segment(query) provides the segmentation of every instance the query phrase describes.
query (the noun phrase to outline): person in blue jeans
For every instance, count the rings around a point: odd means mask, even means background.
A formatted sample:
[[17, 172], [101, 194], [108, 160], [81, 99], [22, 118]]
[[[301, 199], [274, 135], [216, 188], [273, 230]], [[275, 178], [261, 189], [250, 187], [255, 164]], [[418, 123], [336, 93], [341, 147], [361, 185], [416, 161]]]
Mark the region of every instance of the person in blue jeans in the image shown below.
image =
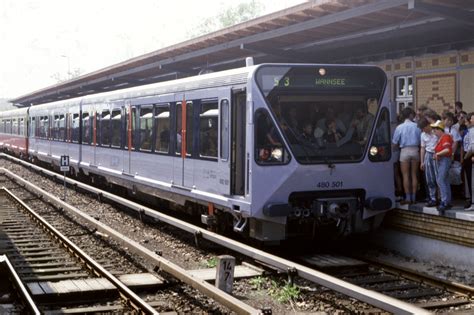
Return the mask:
[[451, 189], [449, 179], [449, 170], [451, 165], [453, 153], [453, 139], [451, 135], [444, 132], [445, 125], [440, 121], [431, 124], [433, 131], [439, 139], [435, 147], [435, 151], [434, 158], [436, 162], [436, 168], [437, 172], [436, 177], [438, 185], [440, 190], [441, 202], [437, 209], [444, 215], [444, 211], [451, 208]]

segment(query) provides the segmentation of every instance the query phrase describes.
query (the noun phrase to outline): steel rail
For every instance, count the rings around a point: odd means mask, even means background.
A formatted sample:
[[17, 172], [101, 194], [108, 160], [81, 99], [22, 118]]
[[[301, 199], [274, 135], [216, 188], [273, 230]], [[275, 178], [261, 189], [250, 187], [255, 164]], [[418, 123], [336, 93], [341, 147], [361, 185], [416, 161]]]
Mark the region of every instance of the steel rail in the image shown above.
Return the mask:
[[[136, 242], [126, 237], [117, 231], [100, 222], [76, 208], [68, 204], [51, 194], [32, 184], [8, 170], [1, 168], [0, 173], [2, 173], [11, 179], [33, 191], [37, 194], [45, 196], [44, 200], [60, 208], [77, 216], [88, 224], [94, 227], [99, 231], [104, 233], [119, 243], [127, 246], [129, 250], [154, 262], [159, 269], [172, 275], [178, 279], [191, 286], [207, 296], [212, 298], [232, 310], [240, 314], [260, 314], [261, 312], [254, 308], [221, 290], [207, 282], [190, 274], [184, 269], [160, 256]], [[115, 284], [124, 286], [119, 280], [114, 281], [110, 280]]]
[[[220, 235], [195, 226], [131, 201], [71, 179], [67, 178], [66, 181], [70, 184], [108, 199], [112, 201], [149, 216], [193, 234], [249, 257], [285, 271], [293, 271], [300, 277], [342, 293], [346, 295], [393, 313], [402, 314], [430, 314], [425, 310], [414, 305], [393, 298], [374, 291], [368, 290], [302, 265], [276, 256]], [[60, 180], [62, 176], [58, 174], [4, 154], [2, 155], [12, 160], [56, 178]], [[0, 172], [11, 173], [4, 169], [0, 169]]]
[[27, 307], [29, 311], [28, 313], [37, 315], [41, 314], [39, 310], [32, 299], [27, 290], [20, 279], [14, 268], [11, 264], [7, 256], [5, 255], [0, 255], [0, 264], [5, 264], [11, 276], [11, 280], [14, 282], [14, 286], [16, 286], [19, 294], [20, 294], [26, 303], [26, 307]]
[[362, 256], [354, 256], [358, 259], [376, 265], [384, 270], [389, 273], [395, 274], [408, 279], [419, 282], [426, 283], [445, 290], [464, 296], [470, 297], [470, 298], [474, 297], [474, 287], [469, 286], [464, 284], [438, 278], [431, 275], [407, 268], [385, 261], [378, 259], [370, 257]]
[[[67, 248], [71, 250], [77, 256], [82, 259], [84, 263], [92, 269], [97, 274], [106, 278], [115, 285], [122, 296], [134, 309], [144, 314], [158, 314], [158, 312], [151, 306], [144, 301], [130, 289], [122, 283], [122, 282], [94, 260], [66, 237], [23, 202], [23, 201], [13, 194], [7, 189], [3, 187], [1, 190], [6, 194], [8, 198], [28, 212], [29, 215], [42, 226], [42, 228], [48, 231]], [[30, 182], [28, 186], [32, 185]]]

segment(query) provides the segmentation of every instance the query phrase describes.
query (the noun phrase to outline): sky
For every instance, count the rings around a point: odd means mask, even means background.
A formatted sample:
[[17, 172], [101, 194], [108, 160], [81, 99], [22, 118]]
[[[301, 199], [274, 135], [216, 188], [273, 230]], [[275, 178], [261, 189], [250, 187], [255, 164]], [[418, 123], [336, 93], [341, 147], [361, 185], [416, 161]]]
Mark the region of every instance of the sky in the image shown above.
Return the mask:
[[[223, 1], [219, 0], [98, 0], [0, 0], [0, 98], [15, 98], [57, 83], [57, 77], [67, 78], [68, 73], [78, 69], [85, 74], [170, 45], [184, 41], [200, 21], [217, 14], [226, 8], [246, 0]], [[258, 0], [264, 7], [264, 14], [271, 13], [304, 2], [304, 0]]]

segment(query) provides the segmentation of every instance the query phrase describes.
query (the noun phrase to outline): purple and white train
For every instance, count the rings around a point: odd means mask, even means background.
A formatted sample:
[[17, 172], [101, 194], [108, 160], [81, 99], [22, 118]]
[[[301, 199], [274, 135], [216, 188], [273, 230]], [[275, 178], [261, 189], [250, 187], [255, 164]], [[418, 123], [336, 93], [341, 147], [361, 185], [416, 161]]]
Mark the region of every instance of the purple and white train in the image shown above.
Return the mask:
[[54, 102], [0, 113], [0, 146], [33, 161], [39, 161], [58, 169], [60, 155], [70, 155], [72, 176], [81, 176], [119, 189], [123, 193], [130, 193], [200, 215], [204, 223], [222, 229], [229, 228], [260, 241], [278, 241], [294, 237], [312, 237], [322, 232], [343, 235], [368, 231], [379, 225], [384, 213], [394, 207], [393, 162], [390, 141], [390, 110], [386, 76], [382, 70], [374, 66], [297, 64], [263, 64]]

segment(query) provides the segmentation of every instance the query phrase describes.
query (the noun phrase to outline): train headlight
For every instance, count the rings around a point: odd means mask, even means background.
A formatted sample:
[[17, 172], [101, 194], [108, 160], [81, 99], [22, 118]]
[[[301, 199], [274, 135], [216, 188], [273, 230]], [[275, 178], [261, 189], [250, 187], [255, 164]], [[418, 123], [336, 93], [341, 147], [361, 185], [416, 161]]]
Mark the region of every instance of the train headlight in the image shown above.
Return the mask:
[[371, 156], [376, 156], [378, 153], [378, 148], [374, 146], [370, 147], [370, 148], [369, 152]]
[[282, 149], [280, 148], [276, 148], [272, 150], [271, 154], [272, 158], [278, 161], [282, 161]]

